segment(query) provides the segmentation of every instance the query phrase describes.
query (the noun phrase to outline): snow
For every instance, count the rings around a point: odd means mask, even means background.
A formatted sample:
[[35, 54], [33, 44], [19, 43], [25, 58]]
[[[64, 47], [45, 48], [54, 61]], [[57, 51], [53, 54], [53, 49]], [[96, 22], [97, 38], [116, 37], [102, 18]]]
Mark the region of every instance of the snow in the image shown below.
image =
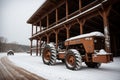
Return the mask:
[[113, 53], [108, 53], [103, 49], [102, 48], [99, 52], [95, 52], [99, 55], [102, 55], [111, 54]]
[[[15, 53], [15, 55], [13, 56], [8, 56], [9, 59], [18, 66], [19, 66], [25, 69], [42, 77], [43, 77], [48, 80], [120, 80], [120, 57], [116, 58], [114, 58], [114, 62], [107, 64], [102, 64], [100, 68], [98, 69], [92, 68], [88, 68], [83, 62], [82, 64], [82, 68], [80, 70], [76, 71], [70, 70], [65, 67], [65, 64], [60, 61], [58, 62], [57, 60], [57, 64], [52, 66], [50, 66], [43, 64], [41, 56], [35, 56], [35, 54], [32, 55], [34, 56], [30, 56], [30, 54], [24, 53]], [[3, 54], [0, 54], [0, 56], [3, 56]], [[7, 55], [6, 53], [5, 55]]]
[[104, 37], [104, 34], [100, 32], [96, 31], [94, 32], [88, 33], [80, 35], [73, 37], [70, 38], [65, 41], [68, 41], [76, 39], [88, 37], [95, 36], [100, 36]]
[[52, 42], [48, 44], [49, 46], [55, 48], [54, 44], [55, 46], [55, 44], [56, 43]]
[[15, 52], [12, 50], [8, 50], [8, 52]]

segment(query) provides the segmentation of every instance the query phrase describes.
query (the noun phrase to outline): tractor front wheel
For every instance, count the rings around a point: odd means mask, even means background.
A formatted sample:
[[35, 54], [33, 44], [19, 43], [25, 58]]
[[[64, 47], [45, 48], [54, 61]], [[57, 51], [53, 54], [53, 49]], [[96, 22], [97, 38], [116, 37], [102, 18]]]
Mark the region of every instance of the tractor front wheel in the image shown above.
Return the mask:
[[82, 62], [80, 54], [76, 49], [72, 49], [68, 50], [68, 51], [65, 58], [65, 64], [68, 69], [73, 70], [79, 70], [81, 68], [82, 64]]
[[44, 64], [50, 65], [54, 65], [56, 62], [57, 55], [56, 57], [57, 53], [57, 52], [53, 43], [49, 43], [51, 44], [47, 44], [44, 48], [42, 56], [42, 61], [43, 59]]

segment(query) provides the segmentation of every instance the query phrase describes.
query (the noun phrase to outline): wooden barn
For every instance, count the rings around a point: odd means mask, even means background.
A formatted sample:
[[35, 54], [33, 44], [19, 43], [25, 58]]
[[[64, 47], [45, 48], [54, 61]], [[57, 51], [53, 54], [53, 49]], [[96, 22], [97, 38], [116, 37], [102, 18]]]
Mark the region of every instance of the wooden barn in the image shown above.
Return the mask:
[[[31, 43], [31, 47], [30, 51], [32, 56], [32, 51], [34, 50], [36, 51], [36, 55], [41, 54], [42, 46], [43, 44], [51, 42], [54, 42], [56, 46], [56, 49], [59, 45], [59, 43], [63, 42], [67, 39], [78, 35], [87, 33], [91, 32], [96, 31], [102, 32], [105, 36], [105, 47], [106, 51], [113, 53], [114, 56], [120, 56], [120, 14], [120, 0], [46, 0], [38, 10], [31, 16], [27, 22], [29, 24], [31, 24], [31, 37], [29, 38]], [[37, 43], [36, 44], [34, 47], [33, 43]]]

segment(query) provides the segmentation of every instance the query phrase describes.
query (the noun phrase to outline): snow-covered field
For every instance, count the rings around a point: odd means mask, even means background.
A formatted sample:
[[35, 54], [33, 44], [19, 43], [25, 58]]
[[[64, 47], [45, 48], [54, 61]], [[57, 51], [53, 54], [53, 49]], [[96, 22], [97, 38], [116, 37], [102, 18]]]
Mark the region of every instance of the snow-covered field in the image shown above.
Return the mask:
[[[82, 66], [83, 65], [81, 70], [75, 71], [69, 70], [66, 68], [64, 63], [59, 62], [55, 65], [54, 66], [50, 66], [43, 64], [41, 56], [34, 56], [36, 55], [30, 56], [29, 54], [25, 53], [21, 53], [17, 54], [13, 55], [15, 56], [10, 56], [8, 57], [12, 62], [21, 67], [42, 77], [43, 77], [48, 80], [120, 80], [120, 57], [114, 58], [114, 62], [106, 64], [102, 64], [100, 68], [99, 69], [91, 68], [86, 67], [86, 66], [83, 62]], [[3, 54], [2, 55], [3, 57]]]

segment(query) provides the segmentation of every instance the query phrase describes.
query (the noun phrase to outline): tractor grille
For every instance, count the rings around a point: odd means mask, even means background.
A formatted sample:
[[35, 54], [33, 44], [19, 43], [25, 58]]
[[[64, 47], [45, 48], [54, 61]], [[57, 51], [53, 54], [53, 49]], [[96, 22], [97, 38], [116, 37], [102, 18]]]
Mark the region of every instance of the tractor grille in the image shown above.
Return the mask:
[[95, 46], [94, 44], [94, 49], [97, 50], [104, 49], [105, 47], [105, 42], [103, 41], [105, 41], [103, 37], [96, 37], [94, 38], [94, 42]]

